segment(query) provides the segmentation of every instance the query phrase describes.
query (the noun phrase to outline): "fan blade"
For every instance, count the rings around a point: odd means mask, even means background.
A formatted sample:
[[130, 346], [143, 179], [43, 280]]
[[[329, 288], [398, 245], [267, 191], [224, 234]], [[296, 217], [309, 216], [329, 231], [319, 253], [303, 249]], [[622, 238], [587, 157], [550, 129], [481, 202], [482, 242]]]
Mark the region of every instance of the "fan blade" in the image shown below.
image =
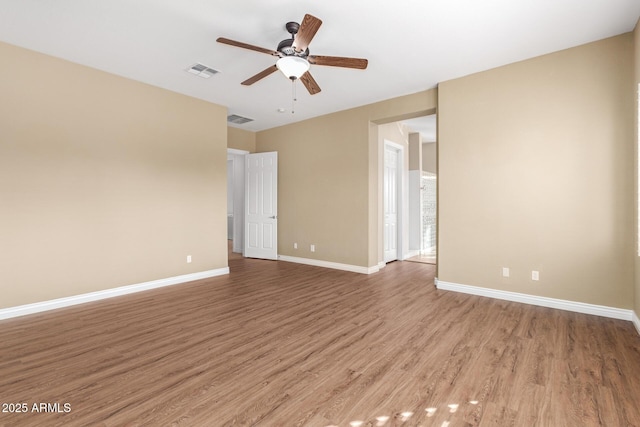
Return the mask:
[[277, 69], [276, 65], [272, 65], [264, 70], [246, 80], [241, 83], [243, 85], [251, 85], [256, 82], [268, 76], [274, 72], [278, 70]]
[[304, 17], [299, 29], [295, 37], [294, 41], [292, 45], [296, 52], [300, 53], [306, 50], [309, 44], [322, 24], [321, 20], [311, 15], [307, 14]]
[[215, 41], [225, 44], [242, 48], [259, 52], [264, 53], [275, 56], [280, 56], [279, 52], [256, 46], [241, 42], [236, 41], [221, 37], [220, 37]]
[[360, 58], [339, 57], [329, 56], [323, 56], [309, 55], [307, 59], [309, 63], [316, 65], [342, 67], [349, 68], [362, 69], [366, 69], [368, 65], [368, 60]]
[[311, 75], [310, 72], [306, 71], [300, 78], [300, 79], [311, 95], [318, 94], [321, 90], [319, 86], [315, 80]]

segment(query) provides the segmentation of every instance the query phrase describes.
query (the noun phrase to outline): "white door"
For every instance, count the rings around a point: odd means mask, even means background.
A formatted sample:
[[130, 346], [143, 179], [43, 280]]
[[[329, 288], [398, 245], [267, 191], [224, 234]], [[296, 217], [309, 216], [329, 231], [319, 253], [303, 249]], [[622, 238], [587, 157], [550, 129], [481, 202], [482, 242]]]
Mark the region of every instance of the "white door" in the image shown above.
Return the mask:
[[383, 190], [384, 208], [384, 262], [387, 263], [398, 259], [398, 150], [389, 146], [385, 146], [384, 153], [384, 186]]
[[277, 152], [270, 152], [266, 153], [247, 154], [245, 168], [245, 235], [244, 256], [254, 258], [277, 259]]

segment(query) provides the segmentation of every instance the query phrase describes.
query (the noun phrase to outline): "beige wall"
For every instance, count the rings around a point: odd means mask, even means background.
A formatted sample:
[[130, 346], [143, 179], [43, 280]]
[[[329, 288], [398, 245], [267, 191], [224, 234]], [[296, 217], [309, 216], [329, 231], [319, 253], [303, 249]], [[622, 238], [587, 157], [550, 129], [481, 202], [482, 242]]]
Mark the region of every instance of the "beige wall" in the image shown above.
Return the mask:
[[409, 149], [409, 166], [408, 168], [411, 172], [413, 170], [422, 171], [422, 159], [423, 155], [422, 150], [422, 139], [419, 133], [409, 133], [408, 141]]
[[408, 137], [409, 139], [408, 129], [396, 121], [392, 123], [382, 124], [378, 126], [378, 132], [380, 143], [382, 143], [387, 140], [402, 146], [408, 150]]
[[[367, 267], [378, 265], [379, 257], [379, 192], [380, 188], [378, 124], [385, 124], [405, 118], [416, 117], [434, 112], [437, 100], [435, 89], [327, 115], [257, 133], [256, 152], [278, 151], [279, 161], [279, 245], [278, 254]], [[316, 244], [316, 253], [309, 252], [309, 244]], [[292, 249], [294, 242], [299, 244], [297, 250]]]
[[[367, 175], [368, 161], [366, 139], [366, 119], [357, 110], [328, 115], [257, 133], [257, 152], [277, 151], [279, 165], [278, 178], [278, 254], [363, 266], [367, 264]], [[313, 254], [309, 249], [312, 243], [317, 247]], [[298, 250], [293, 249], [293, 243], [298, 243]]]
[[[9, 45], [0, 43], [0, 94], [0, 294], [0, 308], [15, 306], [191, 273], [226, 267], [226, 108]], [[188, 253], [194, 258], [191, 264], [185, 263]]]
[[256, 150], [256, 133], [254, 132], [236, 128], [232, 127], [227, 127], [227, 134], [228, 138], [227, 147], [230, 148], [247, 151], [253, 154]]
[[[1, 43], [0, 94], [0, 199], [4, 208], [0, 210], [0, 308], [47, 300], [226, 266], [226, 148], [279, 152], [279, 254], [373, 267], [381, 260], [381, 169], [380, 124], [434, 113], [439, 94], [440, 176], [439, 280], [624, 308], [633, 308], [634, 236], [627, 231], [635, 228], [633, 127], [633, 59], [635, 51], [635, 83], [640, 83], [640, 30], [628, 34], [443, 83], [439, 88], [256, 133], [226, 126], [225, 108]], [[640, 314], [640, 258], [636, 257], [635, 310]], [[529, 280], [531, 269], [540, 270], [540, 282]], [[511, 278], [499, 277], [503, 265], [511, 268]], [[185, 264], [186, 254], [193, 255], [193, 263]]]
[[[633, 199], [633, 94], [629, 87], [632, 77], [632, 36], [627, 34], [442, 83], [439, 87], [439, 279], [443, 281], [622, 308], [633, 307]], [[511, 278], [501, 278], [501, 267], [511, 268]], [[540, 281], [531, 281], [531, 270], [540, 270]]]
[[437, 172], [437, 142], [431, 142], [429, 143], [422, 143], [422, 170], [428, 172], [436, 174]]

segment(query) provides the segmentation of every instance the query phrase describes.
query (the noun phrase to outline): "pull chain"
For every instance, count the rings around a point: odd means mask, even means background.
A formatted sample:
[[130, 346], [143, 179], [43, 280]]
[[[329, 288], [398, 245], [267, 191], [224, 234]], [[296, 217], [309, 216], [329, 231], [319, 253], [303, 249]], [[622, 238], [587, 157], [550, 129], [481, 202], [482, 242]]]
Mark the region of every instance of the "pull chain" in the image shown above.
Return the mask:
[[295, 84], [297, 79], [293, 78], [292, 79], [292, 106], [291, 113], [293, 114], [295, 113], [294, 108], [295, 110], [295, 102], [297, 101], [296, 92], [296, 86]]

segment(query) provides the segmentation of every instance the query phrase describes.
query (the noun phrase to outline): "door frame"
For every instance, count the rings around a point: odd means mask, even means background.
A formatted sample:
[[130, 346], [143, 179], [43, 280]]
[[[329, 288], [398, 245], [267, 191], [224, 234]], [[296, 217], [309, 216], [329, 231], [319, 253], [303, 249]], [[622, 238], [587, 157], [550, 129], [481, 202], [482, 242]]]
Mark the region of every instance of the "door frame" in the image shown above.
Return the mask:
[[[243, 255], [246, 257], [277, 260], [278, 256], [278, 151], [245, 154], [245, 176], [244, 249]], [[255, 245], [250, 244], [254, 241]]]
[[245, 156], [249, 151], [227, 148], [227, 159], [232, 160], [233, 170], [233, 210], [234, 214], [233, 221], [233, 229], [232, 252], [237, 253], [243, 253], [244, 247], [244, 215], [245, 193]]
[[[405, 205], [408, 201], [405, 167], [406, 167], [405, 157], [406, 153], [405, 147], [390, 140], [384, 139], [382, 146], [382, 150], [383, 158], [381, 163], [383, 172], [382, 177], [382, 197], [380, 202], [382, 207], [382, 215], [384, 215], [384, 200], [385, 196], [384, 179], [384, 165], [387, 147], [397, 151], [397, 183], [398, 185], [397, 194], [397, 260], [401, 261], [405, 259], [405, 249], [404, 247], [407, 242], [406, 230], [407, 220], [405, 216], [407, 212]], [[386, 265], [384, 254], [384, 217], [380, 223], [381, 227], [380, 231], [382, 238], [380, 242], [382, 258], [379, 263], [380, 266]]]

